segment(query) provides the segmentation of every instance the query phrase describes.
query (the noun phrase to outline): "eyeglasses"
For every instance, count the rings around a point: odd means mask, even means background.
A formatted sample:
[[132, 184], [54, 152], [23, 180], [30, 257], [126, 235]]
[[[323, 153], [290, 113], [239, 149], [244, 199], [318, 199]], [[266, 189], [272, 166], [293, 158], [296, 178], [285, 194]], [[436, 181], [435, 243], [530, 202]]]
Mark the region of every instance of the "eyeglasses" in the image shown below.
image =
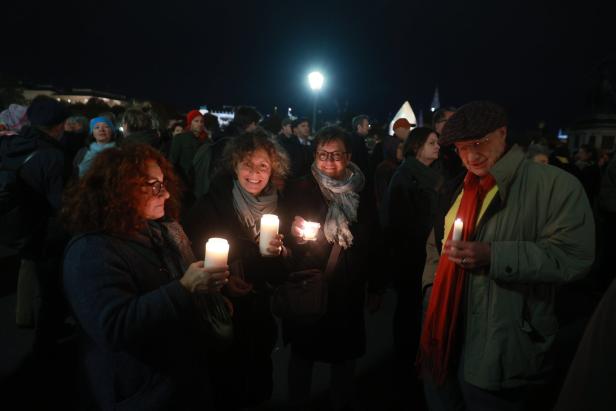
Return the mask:
[[455, 148], [456, 152], [464, 154], [470, 150], [475, 151], [479, 151], [483, 147], [489, 142], [489, 136], [483, 138], [466, 143], [455, 143]]
[[150, 186], [152, 190], [152, 194], [154, 197], [158, 197], [164, 194], [165, 191], [167, 191], [166, 187], [164, 183], [157, 180], [156, 180], [152, 182], [147, 182], [146, 184]]
[[348, 153], [344, 152], [338, 152], [318, 151], [316, 152], [317, 158], [321, 161], [326, 161], [330, 159], [337, 162], [342, 160], [344, 155]]

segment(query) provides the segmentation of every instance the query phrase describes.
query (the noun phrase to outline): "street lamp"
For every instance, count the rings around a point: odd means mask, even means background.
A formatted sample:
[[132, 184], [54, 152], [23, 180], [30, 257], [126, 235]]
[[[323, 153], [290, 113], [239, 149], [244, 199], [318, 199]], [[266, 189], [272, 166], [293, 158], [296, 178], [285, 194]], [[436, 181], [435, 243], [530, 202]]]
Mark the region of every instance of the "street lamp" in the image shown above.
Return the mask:
[[322, 88], [324, 82], [324, 78], [322, 74], [318, 71], [314, 71], [308, 75], [308, 79], [310, 87], [314, 92], [313, 107], [313, 118], [312, 125], [313, 133], [316, 129], [316, 112], [318, 91]]

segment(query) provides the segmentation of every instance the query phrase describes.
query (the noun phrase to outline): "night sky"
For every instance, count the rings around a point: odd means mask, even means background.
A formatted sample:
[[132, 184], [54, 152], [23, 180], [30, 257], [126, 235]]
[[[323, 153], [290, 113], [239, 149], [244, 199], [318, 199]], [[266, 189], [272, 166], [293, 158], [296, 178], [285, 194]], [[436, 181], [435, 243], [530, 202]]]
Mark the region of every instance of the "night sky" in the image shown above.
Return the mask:
[[368, 113], [380, 121], [395, 113], [404, 100], [409, 100], [416, 113], [429, 107], [435, 86], [439, 86], [441, 104], [458, 106], [473, 99], [491, 99], [504, 105], [510, 111], [514, 125], [520, 128], [533, 128], [543, 118], [551, 129], [567, 126], [584, 109], [590, 88], [603, 61], [615, 66], [616, 34], [607, 1], [588, 0], [569, 5], [560, 2], [512, 1], [332, 1], [328, 2], [262, 1], [194, 1], [126, 2], [47, 2], [34, 6], [29, 2], [2, 6], [4, 38], [0, 71], [34, 83], [100, 90], [172, 103], [181, 111], [203, 103], [211, 107], [245, 104], [256, 106], [262, 113], [270, 113], [273, 106], [294, 108], [295, 114], [311, 116], [312, 96], [305, 77], [311, 68], [321, 68], [327, 79], [319, 98], [319, 107], [333, 120], [338, 105], [348, 104], [349, 111]]

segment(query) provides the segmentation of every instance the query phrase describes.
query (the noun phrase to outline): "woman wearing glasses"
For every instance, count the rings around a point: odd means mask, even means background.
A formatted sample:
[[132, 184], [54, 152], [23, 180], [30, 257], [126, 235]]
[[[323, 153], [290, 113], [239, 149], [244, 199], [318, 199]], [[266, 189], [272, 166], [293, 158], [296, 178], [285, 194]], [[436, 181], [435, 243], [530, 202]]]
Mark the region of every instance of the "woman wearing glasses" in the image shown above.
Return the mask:
[[86, 384], [99, 410], [130, 410], [187, 409], [212, 403], [206, 354], [209, 344], [197, 296], [207, 293], [217, 293], [228, 277], [227, 267], [205, 271], [202, 261], [195, 262], [188, 240], [176, 220], [179, 211], [177, 179], [169, 162], [157, 151], [147, 145], [128, 145], [122, 148], [111, 148], [99, 154], [84, 177], [66, 192], [63, 215], [69, 229], [76, 234], [66, 248], [63, 277], [65, 293], [83, 333], [83, 360]]
[[228, 167], [213, 179], [209, 192], [191, 208], [185, 226], [197, 257], [203, 257], [204, 245], [209, 238], [220, 237], [229, 241], [229, 263], [231, 275], [223, 291], [233, 303], [234, 342], [227, 352], [218, 356], [213, 364], [216, 376], [214, 381], [217, 409], [237, 409], [257, 406], [271, 397], [273, 386], [271, 354], [277, 339], [277, 325], [270, 311], [271, 284], [278, 282], [284, 277], [282, 236], [278, 235], [270, 243], [269, 252], [272, 256], [262, 256], [259, 247], [260, 221], [263, 214], [278, 214], [278, 187], [288, 171], [288, 161], [282, 149], [277, 146], [264, 130], [258, 129], [230, 140], [225, 149], [221, 163]]
[[[289, 366], [289, 395], [291, 402], [298, 406], [305, 405], [309, 398], [313, 365], [315, 361], [331, 363], [331, 389], [334, 410], [350, 406], [353, 398], [353, 379], [356, 360], [364, 354], [366, 343], [364, 312], [366, 281], [382, 274], [375, 266], [379, 258], [376, 245], [376, 209], [372, 193], [365, 189], [365, 177], [361, 171], [351, 160], [349, 140], [346, 132], [339, 127], [326, 127], [317, 134], [315, 140], [315, 156], [310, 176], [296, 182], [288, 187], [285, 204], [289, 219], [294, 218], [288, 242], [297, 270], [316, 268], [325, 269], [333, 245], [339, 247], [340, 252], [334, 264], [334, 271], [327, 276], [328, 288], [328, 302], [326, 314], [315, 323], [307, 324], [285, 320], [282, 325], [285, 342], [291, 344], [291, 358]], [[315, 241], [302, 241], [302, 224], [307, 220], [320, 223], [321, 228]], [[370, 308], [376, 309], [380, 301], [379, 293], [371, 292], [369, 296]], [[370, 281], [370, 290], [375, 291], [375, 281]]]

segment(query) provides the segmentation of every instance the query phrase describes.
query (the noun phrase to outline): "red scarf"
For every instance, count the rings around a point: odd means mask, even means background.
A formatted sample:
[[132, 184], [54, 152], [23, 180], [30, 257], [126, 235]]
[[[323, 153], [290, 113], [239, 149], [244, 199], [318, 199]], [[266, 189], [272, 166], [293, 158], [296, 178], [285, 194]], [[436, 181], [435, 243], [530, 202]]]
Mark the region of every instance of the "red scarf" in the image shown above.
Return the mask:
[[[457, 344], [456, 337], [466, 276], [465, 270], [449, 260], [445, 253], [441, 253], [420, 339], [418, 362], [421, 372], [430, 374], [437, 384], [443, 383], [451, 365], [452, 358], [456, 352]], [[469, 171], [464, 180], [464, 190], [457, 215], [463, 222], [462, 241], [468, 241], [474, 233], [478, 215], [485, 196], [495, 184], [494, 178], [489, 174], [481, 179]], [[446, 239], [450, 240], [453, 233], [453, 225]]]

